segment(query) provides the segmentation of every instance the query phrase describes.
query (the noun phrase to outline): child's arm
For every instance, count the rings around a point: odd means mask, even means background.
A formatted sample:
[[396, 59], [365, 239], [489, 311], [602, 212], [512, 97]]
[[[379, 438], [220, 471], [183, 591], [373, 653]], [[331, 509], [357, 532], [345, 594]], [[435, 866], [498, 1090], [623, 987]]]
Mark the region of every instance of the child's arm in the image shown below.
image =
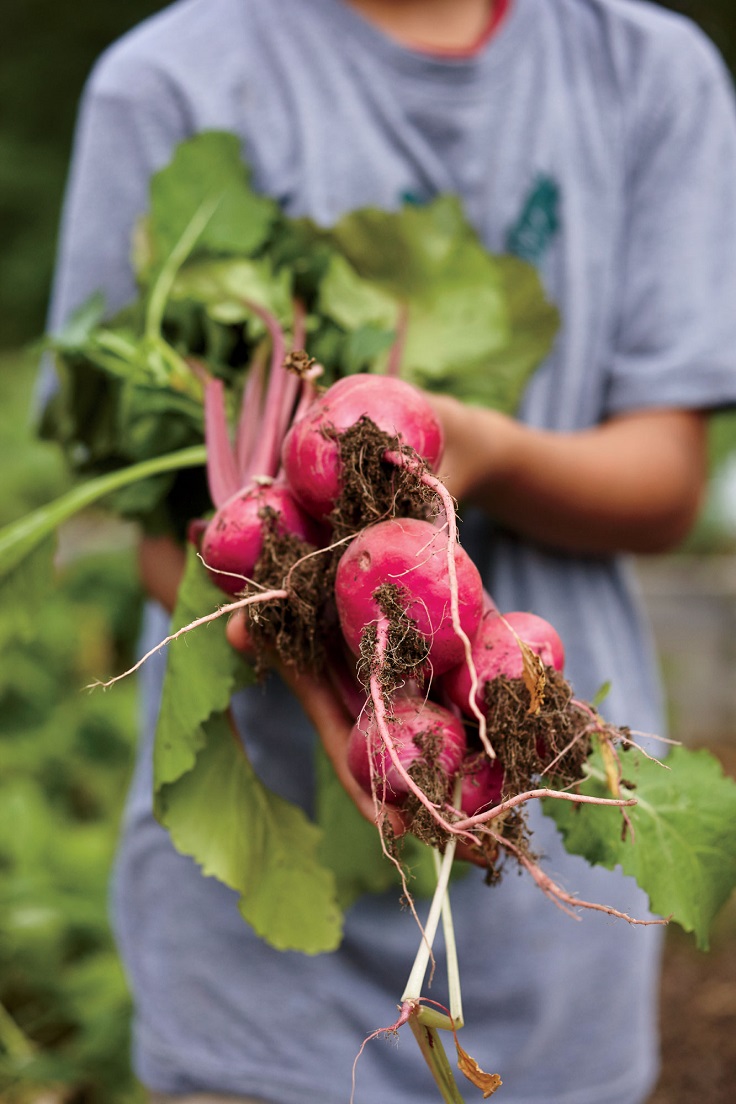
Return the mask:
[[621, 552], [649, 553], [665, 551], [679, 543], [690, 529], [702, 499], [707, 473], [706, 415], [692, 410], [654, 409], [621, 415], [588, 430], [562, 433], [532, 428], [493, 411], [469, 407], [447, 396], [431, 396], [446, 432], [446, 447], [441, 473], [455, 497], [482, 507], [502, 525], [524, 537], [565, 551], [598, 554]]

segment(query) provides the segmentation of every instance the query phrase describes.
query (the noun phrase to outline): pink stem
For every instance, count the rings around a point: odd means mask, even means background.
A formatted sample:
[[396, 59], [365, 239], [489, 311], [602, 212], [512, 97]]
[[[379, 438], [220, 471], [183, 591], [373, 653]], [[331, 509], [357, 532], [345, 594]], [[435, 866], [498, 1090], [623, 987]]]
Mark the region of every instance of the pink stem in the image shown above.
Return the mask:
[[224, 386], [222, 380], [210, 376], [205, 384], [204, 399], [204, 428], [207, 453], [207, 475], [210, 497], [215, 507], [219, 508], [240, 489], [241, 484], [234, 452], [230, 442], [224, 397]]
[[291, 411], [298, 383], [283, 367], [286, 346], [283, 332], [275, 316], [269, 311], [252, 301], [247, 301], [246, 305], [265, 323], [272, 340], [272, 350], [269, 379], [257, 445], [251, 455], [247, 477], [262, 476], [274, 477], [277, 471], [282, 440], [281, 436], [283, 423], [282, 410], [286, 407]]
[[408, 326], [408, 309], [406, 305], [402, 305], [397, 318], [396, 337], [393, 344], [390, 349], [386, 369], [386, 375], [395, 378], [399, 378], [400, 374]]
[[[296, 373], [283, 369], [283, 361], [280, 370], [287, 377], [283, 382], [283, 394], [278, 413], [278, 426], [275, 439], [276, 451], [274, 462], [277, 473], [281, 469], [280, 458], [284, 438], [294, 417], [295, 406], [302, 393], [302, 381]], [[304, 349], [306, 334], [306, 312], [302, 300], [295, 299], [293, 304], [294, 318], [293, 326], [292, 351]]]
[[248, 472], [252, 470], [251, 459], [256, 445], [261, 418], [265, 371], [264, 349], [259, 348], [254, 357], [243, 393], [236, 437], [236, 454], [238, 467], [243, 485], [247, 482]]

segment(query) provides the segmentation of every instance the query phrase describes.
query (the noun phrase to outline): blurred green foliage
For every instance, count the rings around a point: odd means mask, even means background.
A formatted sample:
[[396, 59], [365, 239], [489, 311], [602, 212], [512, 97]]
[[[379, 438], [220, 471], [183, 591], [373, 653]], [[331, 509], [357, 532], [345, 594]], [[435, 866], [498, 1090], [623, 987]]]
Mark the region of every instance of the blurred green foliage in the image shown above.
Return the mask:
[[77, 106], [83, 84], [97, 57], [111, 41], [164, 4], [155, 0], [118, 0], [114, 3], [97, 3], [92, 0], [74, 0], [73, 4], [60, 4], [50, 0], [25, 0], [21, 3], [3, 3], [2, 26], [3, 55], [0, 70], [0, 239], [4, 243], [0, 259], [0, 348], [12, 347], [37, 336], [43, 329], [59, 216]]
[[[140, 604], [132, 551], [117, 531], [106, 538], [105, 525], [90, 518], [83, 533], [66, 534], [55, 584], [43, 593], [4, 595], [0, 634], [0, 1034], [0, 1102], [26, 1104], [41, 1099], [68, 1104], [131, 1104], [139, 1098], [130, 1074], [128, 1056], [129, 996], [107, 923], [107, 887], [121, 805], [133, 759], [136, 700], [133, 680], [109, 692], [84, 693], [84, 686], [121, 668], [133, 654]], [[55, 448], [32, 440], [27, 417], [33, 374], [33, 358], [0, 357], [0, 403], [5, 415], [6, 443], [13, 455], [0, 495], [0, 525], [60, 492], [68, 481]], [[16, 616], [15, 604], [22, 604], [25, 617]]]
[[[3, 5], [3, 57], [0, 69], [0, 239], [4, 243], [0, 259], [0, 348], [12, 347], [37, 336], [43, 329], [60, 210], [76, 111], [83, 84], [97, 57], [109, 43], [142, 19], [165, 6], [160, 0], [116, 0], [115, 4], [78, 0], [71, 4], [60, 4], [50, 0], [25, 0], [21, 3]], [[700, 23], [718, 45], [732, 68], [736, 71], [736, 7], [731, 0], [671, 0], [666, 6], [685, 13]]]

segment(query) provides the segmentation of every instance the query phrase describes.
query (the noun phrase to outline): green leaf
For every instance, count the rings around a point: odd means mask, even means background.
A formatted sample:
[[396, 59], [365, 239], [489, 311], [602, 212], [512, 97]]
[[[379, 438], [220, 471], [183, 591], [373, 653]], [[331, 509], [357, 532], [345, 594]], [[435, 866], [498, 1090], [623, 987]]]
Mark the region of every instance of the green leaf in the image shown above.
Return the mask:
[[[382, 851], [377, 828], [362, 817], [352, 800], [348, 797], [327, 757], [320, 750], [317, 755], [317, 786], [316, 819], [323, 832], [319, 850], [320, 859], [333, 871], [336, 878], [338, 898], [341, 907], [346, 908], [364, 894], [381, 892], [401, 886], [398, 870]], [[416, 897], [431, 897], [437, 881], [431, 850], [411, 834], [401, 840], [399, 855], [405, 871], [409, 890]]]
[[349, 331], [367, 325], [385, 329], [394, 328], [403, 308], [407, 322], [400, 375], [426, 389], [450, 393], [464, 401], [515, 412], [530, 374], [550, 350], [559, 324], [558, 312], [546, 299], [535, 268], [518, 258], [489, 254], [469, 224], [456, 197], [444, 196], [424, 207], [408, 206], [392, 213], [368, 208], [345, 216], [328, 234], [343, 254], [332, 259], [320, 289], [320, 309]]
[[396, 338], [395, 332], [384, 330], [369, 324], [348, 333], [345, 339], [341, 356], [341, 369], [344, 374], [351, 374], [374, 369], [378, 359], [390, 349]]
[[53, 502], [39, 508], [0, 530], [0, 578], [6, 576], [44, 540], [56, 531], [61, 524], [89, 505], [125, 486], [163, 472], [201, 466], [206, 462], [205, 446], [196, 446], [175, 453], [145, 461], [93, 479], [75, 488]]
[[174, 784], [165, 787], [161, 797], [164, 813], [163, 820], [177, 849], [196, 858], [205, 875], [214, 876], [240, 894], [239, 910], [257, 934], [278, 950], [297, 950], [311, 955], [337, 949], [342, 935], [341, 912], [337, 905], [334, 877], [317, 859], [321, 833], [297, 807], [270, 791], [260, 782], [222, 715], [215, 716], [204, 725], [206, 744], [197, 757], [196, 767]]
[[[478, 241], [464, 215], [458, 197], [445, 195], [424, 206], [406, 205], [393, 213], [374, 208], [364, 208], [347, 214], [329, 231], [329, 236], [359, 274], [364, 278], [378, 284], [391, 295], [404, 299], [420, 296], [444, 278], [449, 270], [458, 271], [464, 243]], [[478, 246], [480, 253], [486, 253], [482, 246]]]
[[[275, 272], [269, 260], [230, 259], [201, 261], [189, 264], [180, 271], [172, 286], [171, 297], [173, 301], [189, 299], [204, 304], [211, 316], [220, 322], [233, 323], [255, 318], [246, 305], [246, 301], [252, 301], [274, 314], [280, 322], [288, 324], [292, 319], [291, 275], [286, 268]], [[259, 320], [255, 331], [263, 331], [263, 325]]]
[[331, 260], [320, 286], [319, 303], [320, 309], [345, 329], [349, 331], [369, 325], [391, 330], [395, 330], [401, 302], [391, 293], [385, 291], [376, 283], [361, 277], [344, 257], [336, 254]]
[[[253, 679], [242, 659], [228, 643], [225, 635], [226, 617], [222, 617], [192, 631], [183, 638], [169, 645], [154, 751], [154, 791], [157, 796], [164, 785], [176, 781], [193, 768], [198, 754], [206, 742], [202, 726], [213, 716], [226, 710], [236, 689]], [[173, 632], [223, 605], [224, 595], [211, 581], [192, 548], [188, 547], [185, 573], [180, 587], [172, 625]]]
[[[180, 851], [193, 857], [206, 875], [215, 877], [240, 894], [239, 909], [258, 935], [278, 949], [291, 949], [313, 954], [336, 949], [341, 939], [341, 913], [337, 903], [334, 876], [317, 857], [322, 832], [295, 806], [268, 790], [257, 778], [225, 715], [233, 692], [250, 678], [242, 660], [226, 641], [224, 617], [191, 632], [186, 639], [170, 645], [154, 754], [155, 813]], [[173, 624], [178, 627], [217, 608], [222, 599], [191, 550]]]
[[154, 270], [165, 262], [181, 239], [196, 213], [214, 201], [217, 205], [197, 241], [194, 251], [228, 255], [251, 255], [264, 243], [278, 214], [276, 202], [251, 190], [249, 170], [242, 159], [240, 140], [233, 134], [211, 131], [201, 133], [179, 145], [170, 163], [152, 177], [150, 214], [146, 228]]
[[[699, 947], [707, 949], [711, 922], [736, 885], [736, 783], [725, 777], [717, 760], [709, 752], [675, 748], [666, 760], [669, 771], [632, 749], [621, 754], [624, 796], [635, 796], [639, 804], [627, 810], [634, 832], [623, 837], [621, 811], [589, 805], [579, 806], [551, 799], [544, 802], [544, 811], [556, 821], [568, 851], [611, 869], [620, 864], [624, 872], [633, 876], [649, 897], [652, 910], [661, 916], [671, 917], [687, 931], [694, 932]], [[605, 773], [600, 753], [595, 753], [589, 762], [590, 777], [581, 787], [581, 793], [610, 798], [605, 782]]]

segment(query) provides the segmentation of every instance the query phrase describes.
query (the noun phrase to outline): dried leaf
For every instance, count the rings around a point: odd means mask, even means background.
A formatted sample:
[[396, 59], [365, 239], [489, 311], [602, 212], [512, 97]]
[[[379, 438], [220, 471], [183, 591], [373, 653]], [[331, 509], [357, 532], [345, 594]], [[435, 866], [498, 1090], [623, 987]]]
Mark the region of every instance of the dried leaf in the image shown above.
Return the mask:
[[614, 798], [619, 798], [621, 795], [619, 780], [619, 764], [612, 746], [609, 740], [605, 739], [600, 739], [600, 749], [603, 760], [608, 787], [611, 793]]
[[523, 663], [523, 676], [524, 683], [530, 695], [529, 713], [535, 715], [539, 714], [544, 698], [546, 679], [544, 665], [540, 657], [522, 640], [517, 635], [517, 642], [521, 650]]
[[455, 1039], [458, 1058], [458, 1067], [467, 1079], [482, 1091], [484, 1100], [488, 1098], [503, 1084], [499, 1075], [486, 1073], [479, 1067], [477, 1063], [461, 1046]]

